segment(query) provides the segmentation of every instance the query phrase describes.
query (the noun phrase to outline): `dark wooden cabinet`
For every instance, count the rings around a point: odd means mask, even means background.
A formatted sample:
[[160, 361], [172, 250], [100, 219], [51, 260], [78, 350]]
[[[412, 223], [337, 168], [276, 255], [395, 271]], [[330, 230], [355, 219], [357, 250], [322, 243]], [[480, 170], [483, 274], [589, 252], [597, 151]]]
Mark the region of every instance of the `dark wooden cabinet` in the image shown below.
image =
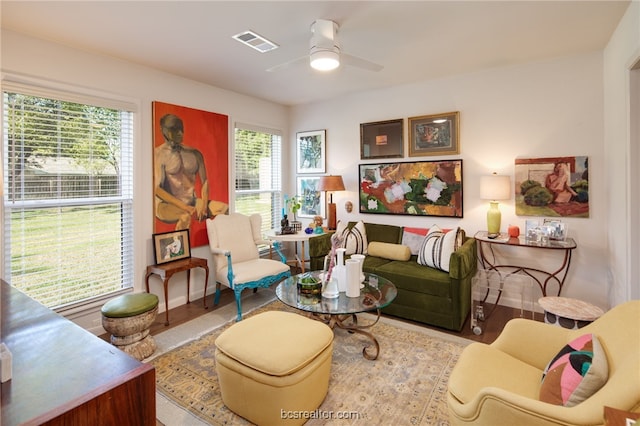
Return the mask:
[[0, 337], [12, 353], [12, 380], [1, 384], [1, 426], [26, 425], [156, 425], [155, 373], [154, 366], [140, 362], [30, 298], [2, 281], [1, 286]]

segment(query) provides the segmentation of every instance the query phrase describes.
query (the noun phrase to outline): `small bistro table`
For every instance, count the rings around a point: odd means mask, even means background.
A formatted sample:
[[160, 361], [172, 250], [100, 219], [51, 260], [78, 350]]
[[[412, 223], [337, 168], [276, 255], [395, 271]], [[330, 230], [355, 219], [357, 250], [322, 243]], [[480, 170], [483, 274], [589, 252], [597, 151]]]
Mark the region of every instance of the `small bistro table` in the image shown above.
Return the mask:
[[[276, 296], [283, 303], [294, 308], [310, 313], [312, 318], [323, 321], [332, 328], [336, 327], [355, 333], [361, 334], [367, 337], [372, 341], [375, 350], [372, 354], [368, 352], [369, 346], [365, 346], [362, 352], [364, 357], [369, 360], [377, 359], [380, 349], [379, 343], [372, 333], [366, 330], [372, 327], [379, 321], [382, 309], [393, 301], [397, 294], [397, 290], [393, 283], [387, 279], [370, 273], [365, 273], [365, 278], [359, 297], [348, 297], [342, 291], [337, 298], [330, 299], [322, 297], [320, 302], [313, 304], [305, 303], [299, 298], [297, 282], [303, 277], [313, 276], [319, 279], [323, 271], [314, 271], [289, 277], [276, 286]], [[377, 315], [373, 323], [359, 325], [356, 314], [375, 311]]]
[[[558, 288], [557, 295], [559, 296], [562, 290], [571, 262], [572, 252], [577, 246], [576, 242], [571, 238], [561, 241], [550, 240], [548, 244], [544, 244], [527, 240], [522, 236], [518, 238], [509, 238], [507, 234], [500, 234], [496, 239], [489, 239], [487, 231], [480, 231], [473, 236], [477, 241], [479, 261], [483, 269], [499, 271], [506, 270], [512, 273], [522, 272], [535, 280], [539, 286], [543, 296], [548, 296], [547, 291], [550, 282], [555, 282]], [[544, 270], [528, 266], [505, 263], [501, 263], [497, 261], [493, 251], [498, 245], [513, 247], [519, 250], [549, 250], [558, 252], [562, 254], [562, 260], [560, 264], [556, 269]]]
[[[282, 242], [293, 242], [295, 245], [295, 258], [286, 263], [294, 262], [297, 266], [299, 263], [301, 273], [304, 273], [307, 261], [305, 255], [305, 243], [307, 243], [311, 237], [315, 236], [317, 234], [308, 234], [304, 232], [304, 229], [293, 234], [280, 234], [278, 230], [272, 230], [266, 233], [267, 239]], [[297, 253], [297, 243], [300, 243], [301, 250], [300, 258]]]
[[175, 273], [187, 271], [187, 303], [190, 303], [189, 297], [190, 289], [190, 273], [193, 268], [199, 267], [205, 269], [205, 282], [203, 303], [205, 309], [207, 309], [206, 300], [206, 294], [209, 275], [209, 269], [206, 259], [194, 257], [160, 264], [147, 266], [145, 280], [147, 293], [149, 293], [149, 280], [150, 276], [155, 274], [162, 280], [164, 289], [165, 309], [165, 326], [169, 325], [168, 290], [168, 284], [170, 279]]

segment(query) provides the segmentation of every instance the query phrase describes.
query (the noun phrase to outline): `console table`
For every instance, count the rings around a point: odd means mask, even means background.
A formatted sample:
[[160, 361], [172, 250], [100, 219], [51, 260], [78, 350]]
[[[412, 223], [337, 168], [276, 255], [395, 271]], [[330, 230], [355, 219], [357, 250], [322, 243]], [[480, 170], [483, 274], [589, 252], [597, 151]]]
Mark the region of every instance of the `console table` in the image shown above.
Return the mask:
[[[500, 234], [497, 238], [491, 239], [486, 231], [479, 231], [474, 237], [478, 243], [478, 259], [483, 269], [500, 271], [505, 270], [514, 273], [522, 272], [535, 280], [539, 286], [543, 296], [548, 296], [547, 291], [548, 287], [551, 282], [555, 282], [558, 288], [557, 296], [560, 296], [571, 262], [572, 251], [577, 248], [576, 242], [571, 238], [561, 241], [551, 240], [545, 244], [527, 240], [522, 236], [518, 238], [511, 238], [506, 234]], [[516, 265], [505, 263], [500, 263], [497, 259], [494, 253], [494, 247], [501, 246], [513, 247], [519, 250], [533, 251], [528, 254], [535, 256], [535, 250], [547, 250], [556, 252], [561, 254], [562, 258], [558, 267], [554, 269], [543, 270], [538, 268], [521, 265]]]
[[190, 303], [189, 295], [190, 291], [190, 270], [199, 266], [205, 270], [205, 277], [204, 296], [203, 301], [205, 310], [207, 308], [206, 301], [206, 296], [209, 274], [209, 270], [207, 260], [202, 258], [190, 257], [190, 258], [159, 264], [147, 266], [145, 281], [147, 294], [149, 291], [149, 279], [151, 275], [157, 275], [163, 282], [165, 306], [165, 326], [169, 325], [168, 289], [168, 284], [171, 277], [177, 272], [187, 271], [187, 303]]
[[1, 412], [0, 423], [5, 426], [22, 425], [141, 425], [156, 426], [156, 412], [155, 370], [152, 365], [139, 362], [122, 351], [30, 298], [1, 280], [1, 338], [12, 354], [12, 379], [1, 384]]

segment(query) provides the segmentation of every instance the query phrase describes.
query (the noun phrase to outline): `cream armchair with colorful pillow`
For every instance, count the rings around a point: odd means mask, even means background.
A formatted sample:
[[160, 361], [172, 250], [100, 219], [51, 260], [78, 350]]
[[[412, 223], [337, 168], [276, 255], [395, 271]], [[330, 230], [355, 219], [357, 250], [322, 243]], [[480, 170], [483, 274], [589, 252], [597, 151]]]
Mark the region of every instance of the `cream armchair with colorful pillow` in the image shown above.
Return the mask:
[[514, 319], [508, 323], [496, 341], [490, 345], [475, 342], [465, 348], [451, 374], [447, 394], [451, 425], [604, 425], [604, 406], [640, 413], [640, 301], [634, 300], [617, 306], [589, 325], [577, 330], [570, 330], [547, 324], [523, 319]]

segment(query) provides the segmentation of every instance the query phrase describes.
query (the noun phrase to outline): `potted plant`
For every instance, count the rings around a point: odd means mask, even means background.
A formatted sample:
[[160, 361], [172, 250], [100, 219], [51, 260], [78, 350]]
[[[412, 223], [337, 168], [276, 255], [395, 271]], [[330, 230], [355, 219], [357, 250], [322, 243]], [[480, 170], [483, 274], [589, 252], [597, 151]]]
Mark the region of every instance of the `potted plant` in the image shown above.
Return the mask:
[[290, 209], [293, 215], [293, 220], [290, 225], [296, 232], [301, 230], [302, 226], [301, 222], [297, 221], [296, 215], [302, 206], [301, 197], [294, 195], [286, 201], [288, 209]]

